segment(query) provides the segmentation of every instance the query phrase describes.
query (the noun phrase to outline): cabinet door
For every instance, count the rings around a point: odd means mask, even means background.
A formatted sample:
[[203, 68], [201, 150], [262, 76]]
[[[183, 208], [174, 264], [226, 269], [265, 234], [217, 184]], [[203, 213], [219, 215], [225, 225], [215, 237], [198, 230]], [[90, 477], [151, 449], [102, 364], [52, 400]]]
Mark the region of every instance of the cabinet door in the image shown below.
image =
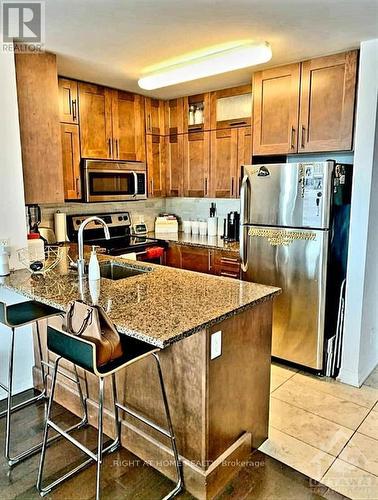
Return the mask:
[[219, 198], [230, 198], [236, 196], [237, 186], [237, 179], [238, 129], [219, 129], [211, 132], [211, 172], [210, 176], [211, 182], [211, 196]]
[[210, 155], [210, 132], [207, 131], [203, 132], [190, 132], [184, 135], [184, 196], [193, 197], [205, 197], [209, 196], [209, 173], [210, 167], [209, 163]]
[[166, 104], [166, 115], [165, 119], [166, 129], [166, 135], [174, 135], [183, 133], [184, 125], [184, 98], [178, 98], [170, 100]]
[[253, 154], [285, 154], [297, 152], [297, 134], [299, 106], [300, 64], [293, 64], [261, 71], [254, 74], [253, 83], [254, 106], [253, 113]]
[[348, 150], [352, 148], [354, 106], [355, 102], [356, 76], [357, 68], [357, 50], [302, 62], [301, 89], [300, 125], [298, 151], [305, 152]]
[[250, 127], [238, 128], [238, 154], [236, 176], [237, 180], [236, 185], [236, 196], [239, 197], [240, 196], [241, 178], [241, 167], [244, 165], [250, 165], [252, 162], [252, 128]]
[[79, 82], [79, 108], [80, 130], [81, 156], [85, 158], [111, 159], [113, 155], [112, 128], [111, 117], [111, 90], [101, 86]]
[[42, 203], [62, 203], [64, 198], [61, 137], [59, 118], [59, 99], [56, 58], [54, 54], [45, 52], [40, 54], [15, 53], [18, 108], [20, 132], [25, 200], [25, 204]]
[[154, 135], [146, 135], [147, 161], [148, 183], [148, 197], [161, 197], [165, 196], [165, 165], [166, 161], [165, 142], [165, 137]]
[[76, 81], [71, 80], [63, 78], [58, 78], [59, 94], [59, 100], [60, 122], [65, 123], [74, 124], [78, 124], [78, 101], [77, 97], [78, 93], [78, 85]]
[[165, 135], [165, 126], [164, 122], [165, 110], [165, 102], [160, 100], [146, 97], [145, 100], [145, 110], [146, 132], [148, 134], [161, 135]]
[[[184, 110], [183, 119], [183, 132], [185, 133], [191, 131], [193, 132], [198, 131], [205, 131], [211, 129], [210, 116], [210, 93], [205, 93], [203, 94], [198, 94], [183, 98], [183, 106]], [[195, 121], [191, 115], [190, 110], [199, 112], [195, 116]]]
[[213, 274], [233, 278], [240, 279], [240, 272], [241, 268], [240, 263], [240, 258], [237, 253], [221, 251], [222, 250], [214, 250], [213, 253], [213, 266], [212, 268]]
[[210, 97], [211, 107], [211, 129], [215, 129], [235, 127], [243, 127], [251, 125], [252, 105], [252, 89], [251, 84], [212, 92]]
[[169, 197], [174, 197], [183, 196], [183, 167], [184, 163], [183, 156], [183, 150], [184, 136], [181, 134], [172, 135], [171, 133], [166, 139], [167, 156], [166, 163], [166, 195]]
[[165, 265], [176, 268], [181, 268], [181, 256], [180, 245], [175, 244], [173, 243], [169, 243], [169, 247], [167, 249], [165, 253]]
[[62, 148], [63, 171], [64, 183], [64, 194], [66, 200], [76, 200], [81, 198], [81, 188], [80, 165], [80, 155], [79, 134], [78, 125], [66, 124], [61, 124]]
[[116, 90], [112, 90], [112, 120], [113, 142], [113, 158], [122, 160], [145, 161], [145, 143], [144, 120], [144, 106], [142, 97], [132, 93]]
[[181, 246], [181, 263], [182, 269], [206, 273], [209, 273], [210, 267], [210, 252], [207, 248], [203, 248], [188, 246]]

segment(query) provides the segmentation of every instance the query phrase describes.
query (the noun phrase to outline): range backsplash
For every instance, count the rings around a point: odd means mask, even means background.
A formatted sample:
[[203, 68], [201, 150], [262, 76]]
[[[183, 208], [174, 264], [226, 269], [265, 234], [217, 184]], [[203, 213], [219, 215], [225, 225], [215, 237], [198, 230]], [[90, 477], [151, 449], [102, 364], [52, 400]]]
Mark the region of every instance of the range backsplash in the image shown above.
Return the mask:
[[240, 200], [236, 199], [183, 198], [158, 198], [142, 201], [130, 202], [98, 203], [94, 204], [82, 203], [49, 204], [41, 205], [42, 219], [41, 226], [54, 227], [54, 213], [58, 210], [68, 215], [77, 214], [85, 214], [104, 213], [128, 211], [130, 213], [133, 224], [142, 220], [148, 225], [149, 230], [153, 230], [155, 218], [159, 213], [164, 212], [173, 213], [178, 216], [180, 220], [197, 219], [206, 219], [209, 215], [209, 210], [211, 202], [216, 202], [218, 216], [224, 218], [229, 211], [239, 211], [240, 207]]

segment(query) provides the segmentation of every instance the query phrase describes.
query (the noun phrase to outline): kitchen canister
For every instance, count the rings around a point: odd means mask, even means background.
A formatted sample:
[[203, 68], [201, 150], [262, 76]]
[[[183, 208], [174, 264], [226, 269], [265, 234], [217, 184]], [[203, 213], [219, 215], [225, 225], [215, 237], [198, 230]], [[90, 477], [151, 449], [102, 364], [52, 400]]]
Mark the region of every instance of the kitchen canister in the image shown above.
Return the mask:
[[217, 236], [218, 224], [218, 218], [216, 217], [209, 217], [207, 221], [207, 228], [208, 236], [210, 237]]
[[207, 234], [208, 224], [206, 220], [201, 220], [199, 223], [199, 232], [200, 236], [206, 236]]
[[0, 245], [0, 275], [1, 277], [6, 276], [10, 274], [9, 259], [9, 255], [5, 246], [4, 245]]
[[182, 225], [183, 230], [184, 234], [190, 234], [191, 232], [191, 221], [189, 220], [183, 220]]
[[57, 242], [60, 243], [68, 241], [67, 235], [66, 220], [66, 214], [62, 212], [58, 211], [54, 214], [54, 223], [56, 239]]
[[198, 235], [199, 233], [199, 221], [191, 221], [191, 231], [193, 235]]

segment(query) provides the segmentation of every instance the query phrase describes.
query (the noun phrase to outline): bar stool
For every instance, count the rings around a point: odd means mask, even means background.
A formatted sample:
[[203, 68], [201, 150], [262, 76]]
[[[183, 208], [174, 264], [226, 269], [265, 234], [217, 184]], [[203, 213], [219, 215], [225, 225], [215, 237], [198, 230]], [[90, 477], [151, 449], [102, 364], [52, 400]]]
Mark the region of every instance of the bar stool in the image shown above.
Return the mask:
[[[158, 353], [160, 349], [137, 339], [121, 335], [124, 355], [116, 360], [100, 367], [96, 363], [96, 345], [88, 340], [48, 326], [47, 333], [47, 345], [49, 350], [58, 356], [55, 362], [44, 433], [42, 449], [36, 487], [41, 496], [47, 495], [54, 488], [86, 467], [91, 463], [96, 462], [96, 500], [100, 498], [101, 467], [104, 454], [113, 452], [120, 447], [121, 429], [121, 422], [119, 416], [119, 409], [143, 422], [170, 439], [175, 462], [177, 477], [177, 483], [173, 490], [164, 499], [174, 498], [183, 488], [183, 482], [182, 465], [179, 459], [161, 367]], [[98, 404], [98, 427], [97, 450], [93, 452], [51, 420], [51, 411], [59, 362], [63, 359], [67, 360], [97, 376], [99, 381]], [[117, 402], [116, 372], [150, 355], [154, 357], [157, 367], [163, 402], [168, 426], [168, 430], [161, 427], [154, 422], [135, 411]], [[45, 487], [42, 486], [44, 465], [49, 428], [54, 430], [90, 457], [79, 465]], [[104, 379], [111, 375], [114, 410], [115, 439], [107, 446], [103, 448], [103, 419]]]
[[[62, 314], [62, 311], [55, 308], [36, 301], [28, 301], [8, 306], [4, 303], [0, 301], [0, 322], [11, 329], [11, 342], [8, 365], [8, 387], [0, 382], [0, 387], [7, 392], [7, 408], [0, 413], [0, 418], [6, 415], [6, 434], [4, 454], [10, 467], [34, 454], [42, 448], [42, 442], [12, 457], [10, 454], [12, 429], [11, 428], [11, 414], [43, 399], [47, 399], [47, 375], [45, 371], [45, 367], [50, 365], [43, 358], [40, 334], [38, 321]], [[16, 405], [12, 407], [13, 385], [13, 374], [15, 335], [16, 328], [28, 325], [35, 322], [37, 335], [38, 349], [41, 361], [41, 365], [43, 389], [40, 394]], [[85, 401], [81, 392], [81, 400], [84, 412], [84, 416], [81, 422], [68, 430], [70, 432], [86, 424], [88, 420]], [[80, 388], [77, 372], [76, 372], [76, 380], [72, 379]], [[49, 440], [49, 443], [55, 440], [61, 436], [55, 436]]]

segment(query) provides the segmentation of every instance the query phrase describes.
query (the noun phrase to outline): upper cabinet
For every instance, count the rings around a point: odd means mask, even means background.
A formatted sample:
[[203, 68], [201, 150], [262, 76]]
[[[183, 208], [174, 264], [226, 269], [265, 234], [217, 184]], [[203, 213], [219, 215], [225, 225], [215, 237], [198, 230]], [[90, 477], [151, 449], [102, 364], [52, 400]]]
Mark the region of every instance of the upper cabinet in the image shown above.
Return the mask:
[[298, 152], [310, 152], [325, 151], [348, 150], [352, 149], [353, 123], [357, 67], [357, 50], [331, 56], [318, 58], [303, 62], [301, 70], [301, 84]]
[[81, 156], [87, 158], [109, 159], [113, 158], [113, 149], [115, 149], [112, 138], [112, 90], [97, 85], [79, 82], [79, 108], [80, 130]]
[[210, 130], [210, 93], [204, 93], [190, 96], [183, 99], [184, 112], [183, 119], [183, 132], [197, 131]]
[[298, 115], [299, 111], [300, 73], [300, 64], [294, 64], [256, 72], [253, 78], [253, 154], [257, 155], [272, 154], [282, 154], [295, 153], [297, 149]]
[[148, 197], [165, 197], [165, 175], [166, 153], [166, 144], [164, 136], [148, 134], [146, 137], [147, 165], [148, 183]]
[[143, 97], [130, 93], [96, 85], [79, 82], [79, 108], [81, 156], [87, 158], [144, 161], [145, 157], [144, 128], [144, 118]]
[[25, 199], [25, 204], [40, 203], [59, 203], [64, 202], [62, 157], [61, 134], [59, 120], [59, 106], [56, 55], [48, 53], [40, 54], [15, 54], [18, 106], [23, 170]]
[[144, 121], [144, 105], [142, 96], [118, 90], [112, 90], [112, 115], [113, 149], [113, 158], [121, 160], [141, 161], [145, 161], [145, 144]]
[[58, 81], [59, 89], [59, 100], [60, 122], [70, 124], [78, 124], [78, 83], [75, 81], [60, 77]]
[[253, 80], [253, 92], [254, 98], [253, 121], [254, 128], [253, 151], [255, 155], [348, 150], [352, 149], [353, 135], [353, 122], [356, 86], [357, 62], [357, 50], [311, 60], [300, 63], [266, 70], [255, 73]]
[[211, 125], [211, 130], [234, 127], [243, 127], [251, 125], [252, 105], [252, 89], [251, 85], [245, 85], [239, 87], [221, 90], [210, 93]]
[[165, 116], [165, 101], [157, 99], [146, 97], [145, 100], [145, 125], [146, 133], [156, 135], [165, 135], [165, 124], [164, 120]]
[[64, 183], [64, 198], [67, 200], [79, 200], [82, 194], [81, 191], [80, 155], [79, 132], [78, 125], [61, 123], [62, 156]]

